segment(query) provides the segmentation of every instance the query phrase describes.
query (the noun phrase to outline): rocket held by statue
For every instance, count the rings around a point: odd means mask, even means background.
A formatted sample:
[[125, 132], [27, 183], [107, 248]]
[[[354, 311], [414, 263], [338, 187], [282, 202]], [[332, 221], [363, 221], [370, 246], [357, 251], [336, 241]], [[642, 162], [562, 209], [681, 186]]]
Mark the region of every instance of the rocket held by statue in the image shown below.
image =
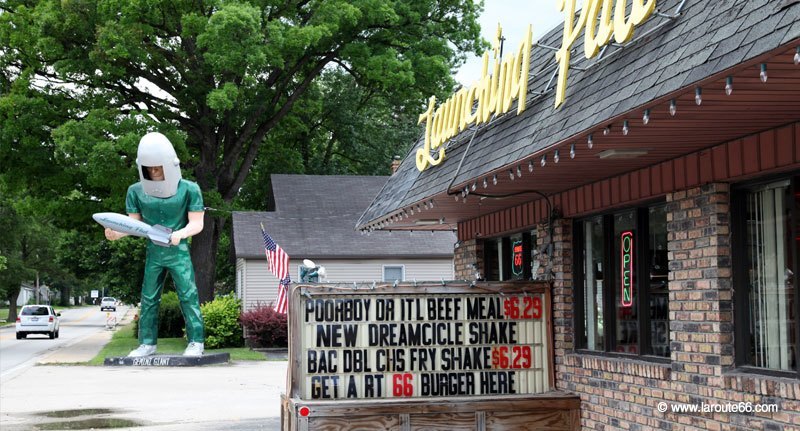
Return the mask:
[[151, 225], [122, 214], [106, 212], [107, 213], [96, 213], [92, 216], [94, 220], [103, 226], [113, 230], [135, 236], [148, 238], [156, 245], [167, 247], [171, 246], [170, 239], [172, 230], [160, 225]]

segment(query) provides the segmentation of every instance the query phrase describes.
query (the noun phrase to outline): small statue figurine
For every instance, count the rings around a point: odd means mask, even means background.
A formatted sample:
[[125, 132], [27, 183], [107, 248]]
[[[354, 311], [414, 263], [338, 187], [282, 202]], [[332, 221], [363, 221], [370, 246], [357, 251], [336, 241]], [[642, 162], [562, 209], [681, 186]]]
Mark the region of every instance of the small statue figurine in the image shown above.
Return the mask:
[[301, 282], [312, 283], [318, 283], [321, 276], [325, 276], [326, 272], [325, 268], [322, 266], [318, 266], [312, 261], [308, 259], [303, 259], [303, 265], [300, 266], [300, 274]]
[[[182, 179], [178, 158], [170, 141], [162, 134], [154, 132], [145, 135], [140, 141], [137, 153], [137, 164], [140, 180], [128, 188], [126, 199], [126, 211], [131, 218], [145, 222], [150, 225], [159, 225], [172, 230], [167, 246], [148, 241], [143, 283], [142, 288], [138, 338], [141, 345], [130, 353], [128, 357], [141, 357], [155, 354], [158, 334], [158, 311], [165, 279], [168, 271], [175, 283], [182, 313], [185, 319], [188, 345], [182, 355], [198, 357], [203, 355], [205, 334], [193, 268], [186, 239], [202, 231], [203, 227], [204, 207], [201, 190], [196, 183]], [[105, 234], [107, 239], [113, 241], [129, 235], [106, 227]]]

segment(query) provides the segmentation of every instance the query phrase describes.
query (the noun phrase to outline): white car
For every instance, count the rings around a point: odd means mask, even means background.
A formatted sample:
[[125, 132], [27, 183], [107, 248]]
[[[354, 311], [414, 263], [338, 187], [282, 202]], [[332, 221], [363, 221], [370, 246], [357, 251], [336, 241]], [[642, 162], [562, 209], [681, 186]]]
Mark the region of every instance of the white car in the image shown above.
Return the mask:
[[116, 299], [112, 297], [103, 297], [101, 301], [100, 306], [101, 311], [108, 310], [112, 311], [116, 311]]
[[54, 309], [48, 305], [25, 305], [21, 310], [16, 320], [16, 338], [21, 339], [26, 338], [28, 334], [42, 334], [49, 335], [50, 339], [58, 338], [59, 334], [61, 313], [56, 313]]

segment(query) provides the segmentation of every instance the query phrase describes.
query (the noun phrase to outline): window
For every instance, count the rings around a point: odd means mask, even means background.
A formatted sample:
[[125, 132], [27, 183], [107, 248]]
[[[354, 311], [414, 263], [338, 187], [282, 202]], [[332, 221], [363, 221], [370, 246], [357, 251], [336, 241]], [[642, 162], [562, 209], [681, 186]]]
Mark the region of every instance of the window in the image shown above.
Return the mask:
[[243, 291], [243, 273], [242, 269], [238, 269], [236, 272], [236, 296], [238, 299], [242, 299]]
[[34, 305], [30, 307], [24, 307], [21, 312], [21, 315], [45, 316], [50, 314], [48, 308], [43, 306], [35, 307]]
[[575, 290], [577, 347], [589, 350], [669, 357], [668, 291], [667, 286], [667, 237], [665, 204], [657, 204], [584, 219], [576, 222], [575, 235], [576, 262], [575, 269]]
[[732, 197], [733, 223], [733, 257], [736, 321], [737, 364], [773, 370], [798, 373], [797, 288], [794, 281], [797, 265], [796, 261], [798, 234], [798, 195], [796, 181], [784, 180], [777, 182], [735, 189]]
[[519, 233], [504, 237], [488, 239], [483, 242], [484, 264], [485, 279], [489, 281], [524, 280], [531, 280], [539, 268], [538, 261], [534, 260], [535, 252], [535, 242], [536, 238], [535, 231]]
[[385, 282], [404, 281], [405, 277], [404, 270], [404, 266], [401, 265], [397, 266], [390, 266], [386, 265], [388, 266], [383, 266], [383, 281]]

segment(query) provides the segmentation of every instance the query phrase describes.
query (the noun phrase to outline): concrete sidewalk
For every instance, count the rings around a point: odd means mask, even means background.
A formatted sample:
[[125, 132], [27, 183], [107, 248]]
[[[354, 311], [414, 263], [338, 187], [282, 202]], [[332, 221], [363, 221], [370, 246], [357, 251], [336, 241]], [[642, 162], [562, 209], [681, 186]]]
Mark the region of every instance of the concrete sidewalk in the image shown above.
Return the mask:
[[[199, 367], [162, 368], [85, 366], [68, 364], [84, 363], [94, 358], [111, 338], [113, 331], [108, 330], [93, 334], [46, 356], [35, 366], [24, 368], [5, 379], [0, 387], [0, 428], [4, 431], [21, 431], [45, 429], [96, 429], [103, 428], [149, 430], [278, 430], [280, 421], [280, 394], [286, 387], [286, 361], [245, 361], [222, 365]], [[119, 320], [119, 325], [129, 323], [135, 313], [130, 309]]]
[[57, 350], [38, 361], [38, 364], [69, 364], [84, 363], [89, 361], [95, 357], [111, 339], [115, 330], [120, 327], [132, 322], [136, 308], [125, 307], [121, 307], [121, 317], [117, 318], [114, 330], [107, 330], [93, 334], [63, 348]]
[[285, 390], [286, 362], [243, 362], [217, 366], [177, 368], [163, 368], [64, 366], [37, 366], [29, 368], [5, 382], [0, 389], [0, 429], [7, 431], [46, 429], [95, 429], [103, 427], [163, 430], [279, 430], [280, 404], [280, 393]]

